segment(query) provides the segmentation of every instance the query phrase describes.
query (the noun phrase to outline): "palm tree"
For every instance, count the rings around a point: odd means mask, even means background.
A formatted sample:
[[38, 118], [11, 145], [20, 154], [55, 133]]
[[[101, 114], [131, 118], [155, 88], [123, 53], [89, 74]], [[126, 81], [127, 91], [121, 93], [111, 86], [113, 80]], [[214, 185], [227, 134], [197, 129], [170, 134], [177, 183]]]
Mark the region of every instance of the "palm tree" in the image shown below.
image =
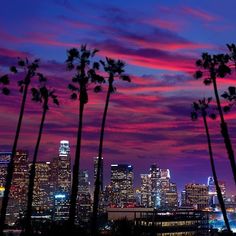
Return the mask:
[[9, 88], [5, 85], [8, 85], [10, 81], [9, 82], [9, 78], [7, 74], [6, 74], [0, 77], [0, 83], [1, 87], [0, 89], [2, 93], [2, 94], [7, 95], [11, 94], [10, 93], [10, 91]]
[[[230, 227], [225, 206], [222, 194], [218, 181], [218, 177], [217, 177], [215, 165], [213, 155], [211, 142], [208, 125], [207, 120], [207, 119], [209, 104], [211, 100], [211, 98], [205, 99], [204, 97], [203, 99], [193, 103], [193, 111], [191, 114], [192, 121], [193, 120], [195, 120], [199, 117], [197, 116], [202, 116], [204, 124], [206, 135], [207, 136], [208, 148], [210, 157], [210, 161], [213, 177], [216, 188], [217, 195], [220, 205], [224, 220], [228, 232], [232, 232], [230, 228]], [[210, 114], [211, 119], [215, 119], [216, 117], [216, 115], [214, 114]]]
[[32, 95], [32, 100], [43, 104], [42, 107], [43, 108], [41, 120], [39, 130], [38, 136], [34, 152], [33, 160], [31, 165], [29, 177], [28, 196], [27, 209], [26, 213], [25, 226], [25, 234], [27, 235], [31, 235], [32, 231], [31, 222], [32, 209], [33, 195], [34, 185], [35, 173], [35, 169], [38, 153], [40, 143], [46, 114], [49, 108], [48, 106], [49, 100], [50, 99], [52, 99], [54, 104], [59, 105], [59, 103], [56, 95], [54, 93], [56, 92], [53, 90], [49, 90], [46, 86], [45, 81], [46, 83], [46, 79], [41, 73], [40, 75], [40, 82], [43, 83], [40, 88], [40, 89], [33, 88], [31, 89]]
[[203, 71], [199, 70], [200, 71], [196, 71], [195, 76], [197, 79], [203, 77], [204, 73], [205, 74], [204, 81], [205, 85], [209, 85], [213, 83], [214, 92], [219, 113], [221, 122], [220, 127], [221, 125], [221, 133], [224, 139], [224, 141], [230, 163], [234, 178], [235, 183], [236, 185], [236, 166], [233, 148], [231, 142], [231, 141], [228, 130], [227, 124], [225, 121], [223, 112], [218, 92], [217, 84], [216, 79], [219, 78], [223, 78], [227, 75], [231, 74], [231, 70], [228, 64], [230, 62], [230, 58], [231, 58], [229, 54], [223, 54], [211, 55], [207, 53], [203, 53], [202, 55], [202, 59], [197, 60], [196, 63], [197, 66], [203, 69]]
[[[103, 66], [105, 72], [108, 73], [108, 88], [106, 98], [105, 106], [103, 114], [101, 129], [100, 134], [100, 139], [98, 155], [97, 171], [95, 183], [94, 198], [93, 208], [92, 227], [92, 235], [96, 235], [97, 233], [97, 219], [99, 200], [101, 186], [101, 182], [100, 175], [102, 159], [103, 147], [104, 132], [105, 128], [106, 119], [111, 92], [115, 92], [116, 89], [113, 84], [115, 78], [118, 77], [118, 78], [129, 82], [131, 81], [129, 76], [123, 74], [125, 65], [125, 63], [119, 60], [115, 60], [108, 58], [106, 58], [106, 62], [102, 61], [100, 61]], [[98, 87], [97, 85], [96, 90], [100, 90], [99, 85]]]
[[[34, 60], [31, 64], [26, 58], [25, 60], [19, 59], [18, 64], [19, 67], [24, 70], [25, 74], [25, 78], [17, 82], [20, 87], [20, 90], [23, 94], [18, 122], [16, 131], [14, 141], [12, 148], [10, 161], [8, 165], [4, 194], [2, 202], [1, 214], [0, 219], [0, 235], [3, 235], [4, 224], [5, 224], [6, 213], [9, 197], [14, 168], [14, 159], [16, 152], [17, 145], [20, 132], [23, 115], [29, 86], [32, 78], [36, 75], [36, 73], [38, 66], [39, 61], [38, 59]], [[17, 68], [14, 66], [10, 68], [12, 72], [16, 73], [18, 72]]]
[[95, 55], [99, 51], [95, 49], [91, 51], [87, 49], [86, 45], [82, 45], [80, 49], [78, 50], [75, 48], [68, 50], [68, 56], [66, 61], [68, 70], [76, 69], [76, 74], [72, 79], [72, 83], [67, 86], [72, 92], [71, 99], [76, 100], [79, 93], [79, 121], [77, 135], [77, 139], [75, 157], [73, 168], [72, 186], [70, 200], [69, 218], [68, 222], [70, 227], [74, 225], [76, 209], [76, 203], [78, 188], [79, 179], [78, 178], [80, 161], [81, 141], [82, 131], [83, 117], [84, 107], [88, 100], [88, 92], [87, 90], [89, 83], [100, 83], [104, 82], [104, 78], [96, 74], [96, 72], [99, 68], [99, 62], [94, 62], [91, 68], [90, 66], [91, 60]]
[[232, 107], [236, 104], [236, 87], [230, 86], [229, 88], [228, 86], [228, 91], [226, 91], [220, 96], [223, 97], [228, 103], [229, 104], [223, 107], [224, 112], [226, 112], [230, 111]]

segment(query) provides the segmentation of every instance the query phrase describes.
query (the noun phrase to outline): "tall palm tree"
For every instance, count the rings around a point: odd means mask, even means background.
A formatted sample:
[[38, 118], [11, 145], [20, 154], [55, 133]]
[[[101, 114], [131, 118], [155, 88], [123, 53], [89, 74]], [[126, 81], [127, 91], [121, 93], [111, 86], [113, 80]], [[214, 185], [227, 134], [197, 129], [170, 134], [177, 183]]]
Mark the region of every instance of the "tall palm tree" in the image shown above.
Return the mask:
[[225, 121], [223, 112], [219, 96], [217, 85], [217, 78], [223, 78], [227, 75], [231, 74], [231, 69], [229, 65], [228, 64], [230, 61], [230, 55], [228, 54], [223, 54], [211, 55], [207, 53], [203, 53], [202, 55], [202, 59], [197, 60], [196, 63], [197, 66], [203, 69], [203, 71], [200, 70], [196, 71], [195, 76], [198, 80], [198, 78], [202, 78], [204, 75], [204, 81], [205, 85], [210, 85], [212, 82], [218, 110], [221, 122], [220, 127], [221, 125], [221, 133], [224, 139], [224, 141], [228, 156], [233, 174], [235, 183], [236, 185], [236, 165], [234, 153], [229, 134], [227, 124]]
[[9, 82], [9, 78], [7, 74], [4, 75], [0, 77], [0, 85], [1, 85], [0, 89], [2, 93], [2, 94], [7, 95], [11, 94], [10, 93], [10, 91], [9, 88], [5, 85], [8, 85], [10, 81]]
[[79, 93], [79, 121], [77, 135], [77, 139], [75, 157], [73, 168], [72, 186], [70, 200], [69, 218], [68, 222], [70, 227], [74, 225], [76, 210], [76, 202], [78, 190], [78, 185], [79, 181], [78, 177], [79, 173], [80, 158], [81, 144], [82, 129], [83, 119], [84, 106], [88, 101], [88, 92], [87, 90], [89, 83], [100, 83], [104, 82], [104, 78], [96, 74], [96, 72], [99, 68], [99, 63], [95, 61], [91, 67], [90, 65], [92, 59], [98, 51], [97, 49], [91, 50], [87, 49], [86, 45], [82, 45], [80, 49], [78, 50], [75, 48], [68, 50], [66, 64], [67, 62], [67, 69], [71, 70], [75, 69], [76, 73], [72, 79], [72, 83], [67, 86], [72, 92], [71, 99], [76, 100]]
[[32, 211], [33, 194], [34, 186], [35, 174], [35, 169], [38, 153], [40, 143], [45, 120], [46, 114], [49, 108], [48, 104], [50, 99], [52, 99], [54, 104], [59, 105], [59, 103], [56, 95], [54, 90], [49, 90], [46, 86], [45, 81], [46, 83], [46, 79], [41, 73], [40, 76], [40, 82], [44, 84], [38, 89], [34, 88], [31, 89], [32, 95], [32, 100], [43, 104], [42, 107], [43, 109], [41, 119], [38, 136], [34, 152], [33, 160], [30, 169], [29, 177], [28, 196], [27, 208], [25, 222], [25, 235], [31, 235], [32, 233], [31, 219]]
[[[106, 119], [111, 92], [115, 92], [116, 89], [113, 84], [114, 80], [116, 77], [123, 80], [130, 82], [131, 81], [129, 76], [123, 74], [124, 72], [125, 63], [119, 60], [114, 60], [106, 57], [106, 61], [100, 61], [103, 66], [105, 72], [108, 73], [108, 88], [106, 98], [105, 106], [103, 114], [101, 129], [100, 134], [100, 138], [98, 155], [98, 159], [95, 184], [94, 197], [93, 209], [92, 226], [92, 235], [96, 235], [97, 233], [97, 218], [99, 202], [99, 199], [101, 187], [101, 166], [102, 160], [103, 146], [104, 134]], [[96, 89], [100, 90], [98, 86]]]
[[[230, 228], [230, 227], [225, 206], [222, 194], [218, 181], [218, 177], [217, 177], [215, 165], [213, 155], [211, 142], [209, 130], [208, 126], [207, 119], [209, 104], [211, 100], [211, 98], [205, 99], [207, 98], [203, 98], [203, 99], [193, 103], [193, 111], [191, 114], [192, 121], [193, 120], [195, 120], [199, 117], [197, 116], [202, 116], [204, 124], [204, 126], [207, 138], [209, 155], [210, 157], [210, 161], [213, 177], [216, 188], [217, 195], [220, 205], [224, 220], [228, 232], [232, 232]], [[214, 119], [216, 118], [215, 114], [210, 114], [210, 117]]]
[[[24, 79], [18, 81], [18, 85], [20, 86], [20, 90], [23, 94], [18, 122], [14, 140], [12, 148], [10, 161], [8, 165], [4, 194], [2, 202], [1, 214], [0, 219], [0, 235], [3, 235], [4, 224], [5, 224], [6, 213], [9, 197], [14, 168], [14, 159], [16, 152], [17, 145], [20, 132], [23, 115], [29, 86], [32, 78], [36, 75], [36, 73], [38, 66], [39, 61], [38, 59], [34, 60], [31, 64], [26, 58], [25, 60], [19, 59], [18, 64], [19, 67], [24, 70], [25, 75]], [[14, 66], [10, 68], [12, 72], [17, 73], [18, 69]]]

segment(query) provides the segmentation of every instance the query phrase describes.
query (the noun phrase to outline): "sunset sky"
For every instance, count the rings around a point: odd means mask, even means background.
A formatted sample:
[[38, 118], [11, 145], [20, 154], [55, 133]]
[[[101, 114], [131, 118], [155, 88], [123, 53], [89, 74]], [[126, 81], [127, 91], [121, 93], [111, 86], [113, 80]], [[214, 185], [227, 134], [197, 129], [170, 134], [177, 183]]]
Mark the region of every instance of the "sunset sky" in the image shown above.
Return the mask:
[[[105, 183], [108, 183], [111, 163], [125, 163], [134, 165], [135, 185], [140, 185], [140, 173], [148, 173], [150, 165], [155, 163], [162, 168], [170, 168], [172, 181], [177, 182], [178, 190], [182, 190], [185, 182], [206, 183], [208, 177], [211, 173], [207, 145], [202, 120], [193, 122], [190, 118], [191, 104], [194, 100], [207, 96], [213, 96], [212, 86], [204, 86], [202, 82], [194, 79], [193, 74], [196, 69], [195, 62], [203, 52], [218, 53], [227, 51], [225, 44], [236, 42], [236, 1], [232, 0], [225, 1], [153, 0], [126, 1], [86, 0], [59, 0], [43, 1], [21, 0], [2, 0], [0, 19], [0, 75], [6, 74], [8, 66], [16, 64], [18, 57], [41, 58], [40, 69], [48, 78], [50, 86], [56, 89], [60, 103], [59, 107], [51, 106], [47, 116], [39, 154], [39, 160], [48, 160], [57, 155], [60, 140], [70, 140], [72, 158], [74, 158], [78, 117], [78, 101], [71, 101], [67, 86], [71, 79], [72, 74], [65, 69], [66, 51], [73, 47], [79, 48], [81, 44], [87, 44], [88, 48], [99, 48], [98, 59], [109, 57], [127, 62], [126, 71], [131, 77], [133, 83], [121, 82], [116, 83], [117, 92], [112, 95], [108, 114], [104, 145]], [[107, 86], [105, 83], [102, 93], [94, 94], [90, 86], [89, 91], [89, 101], [85, 108], [84, 117], [84, 128], [81, 155], [81, 166], [92, 172], [92, 158], [97, 156], [100, 127]], [[22, 96], [18, 91], [16, 77], [11, 76], [11, 95], [7, 97], [0, 95], [0, 151], [11, 151]], [[219, 119], [209, 122], [214, 154], [220, 179], [226, 181], [229, 193], [236, 193], [230, 168], [219, 127]], [[36, 141], [41, 109], [40, 104], [34, 104], [28, 96], [18, 148], [29, 150], [31, 155]], [[228, 123], [233, 145], [236, 153], [236, 109], [225, 116]], [[219, 80], [219, 89], [222, 94], [229, 85], [236, 85], [235, 76]]]

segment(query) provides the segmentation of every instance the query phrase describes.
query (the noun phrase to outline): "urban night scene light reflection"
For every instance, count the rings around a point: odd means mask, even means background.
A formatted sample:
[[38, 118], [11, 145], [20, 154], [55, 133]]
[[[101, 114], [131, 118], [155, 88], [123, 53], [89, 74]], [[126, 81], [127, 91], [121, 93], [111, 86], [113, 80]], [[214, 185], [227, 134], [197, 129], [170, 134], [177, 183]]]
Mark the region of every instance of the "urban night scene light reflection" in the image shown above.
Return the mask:
[[[133, 166], [135, 175], [134, 182], [136, 186], [140, 185], [140, 174], [146, 173], [152, 163], [157, 163], [159, 167], [171, 169], [171, 177], [176, 183], [180, 191], [186, 183], [206, 183], [207, 177], [211, 175], [211, 171], [204, 128], [201, 122], [191, 122], [190, 115], [192, 102], [204, 96], [213, 96], [212, 87], [203, 85], [202, 81], [196, 81], [192, 76], [196, 69], [195, 62], [200, 57], [202, 52], [222, 53], [227, 51], [226, 43], [236, 43], [235, 1], [212, 1], [154, 1], [108, 1], [103, 0], [93, 1], [58, 0], [48, 1], [15, 0], [1, 2], [0, 29], [0, 75], [6, 74], [9, 66], [16, 64], [17, 57], [41, 58], [40, 69], [48, 78], [50, 86], [56, 89], [61, 106], [48, 110], [39, 151], [39, 160], [49, 161], [57, 155], [60, 140], [69, 140], [71, 149], [71, 157], [74, 158], [78, 117], [78, 103], [69, 99], [70, 93], [67, 87], [72, 75], [65, 68], [66, 50], [86, 44], [90, 48], [97, 48], [99, 58], [110, 57], [127, 62], [126, 70], [133, 82], [117, 84], [117, 92], [112, 95], [106, 124], [103, 155], [104, 159], [104, 183], [108, 184], [110, 177], [110, 164], [115, 163], [127, 163]], [[81, 167], [89, 170], [92, 179], [93, 158], [98, 155], [98, 144], [101, 120], [104, 104], [106, 84], [104, 90], [96, 95], [89, 87], [89, 101], [85, 108], [84, 125], [81, 156]], [[5, 152], [11, 151], [21, 99], [16, 84], [17, 79], [11, 79], [11, 94], [7, 97], [2, 95], [0, 100], [1, 120], [0, 151]], [[235, 194], [236, 190], [219, 126], [219, 119], [208, 122], [211, 132], [214, 155], [219, 179], [225, 180], [228, 194]], [[31, 158], [36, 140], [39, 123], [40, 105], [34, 104], [28, 96], [18, 147], [29, 151]], [[236, 115], [234, 107], [225, 117], [228, 124], [233, 146], [236, 147]], [[222, 93], [231, 85], [236, 85], [234, 76], [219, 80], [219, 89]]]

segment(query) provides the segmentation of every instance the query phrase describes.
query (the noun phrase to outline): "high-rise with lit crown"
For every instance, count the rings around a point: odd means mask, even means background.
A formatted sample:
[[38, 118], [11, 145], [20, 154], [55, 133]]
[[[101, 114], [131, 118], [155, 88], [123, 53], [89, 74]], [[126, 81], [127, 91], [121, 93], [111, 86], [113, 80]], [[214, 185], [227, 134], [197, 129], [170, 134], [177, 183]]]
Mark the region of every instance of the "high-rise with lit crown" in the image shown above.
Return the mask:
[[61, 141], [60, 142], [59, 152], [58, 161], [58, 185], [57, 187], [59, 192], [65, 192], [69, 194], [70, 194], [71, 186], [71, 165], [70, 150], [69, 141], [63, 140]]
[[134, 199], [133, 180], [133, 169], [132, 165], [126, 164], [112, 164], [111, 167], [111, 185], [113, 197], [112, 198], [112, 204], [113, 204], [120, 207], [125, 207], [129, 205], [134, 203]]
[[60, 143], [59, 149], [59, 153], [58, 157], [54, 158], [51, 166], [52, 180], [54, 187], [54, 201], [54, 219], [58, 221], [67, 219], [69, 215], [69, 198], [71, 190], [71, 165], [70, 150], [69, 141], [65, 140], [61, 140]]

